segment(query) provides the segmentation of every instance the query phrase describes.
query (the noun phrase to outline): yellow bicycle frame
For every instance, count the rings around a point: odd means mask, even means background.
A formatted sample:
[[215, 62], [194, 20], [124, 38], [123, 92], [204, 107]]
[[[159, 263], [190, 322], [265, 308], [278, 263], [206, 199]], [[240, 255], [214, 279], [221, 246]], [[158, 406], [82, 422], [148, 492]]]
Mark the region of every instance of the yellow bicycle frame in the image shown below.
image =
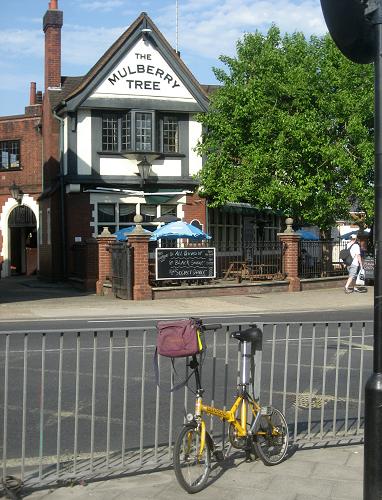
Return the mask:
[[[237, 437], [243, 437], [247, 436], [247, 406], [247, 402], [255, 418], [260, 410], [260, 406], [254, 401], [247, 400], [243, 395], [239, 395], [232, 406], [229, 410], [223, 410], [212, 406], [204, 405], [202, 401], [202, 397], [200, 396], [196, 398], [195, 412], [195, 416], [199, 417], [198, 422], [200, 426], [200, 441], [199, 458], [201, 458], [204, 449], [206, 436], [206, 428], [204, 420], [201, 417], [203, 413], [215, 416], [226, 421], [234, 426], [237, 432]], [[240, 422], [236, 417], [236, 413], [240, 406], [241, 404], [240, 413]]]

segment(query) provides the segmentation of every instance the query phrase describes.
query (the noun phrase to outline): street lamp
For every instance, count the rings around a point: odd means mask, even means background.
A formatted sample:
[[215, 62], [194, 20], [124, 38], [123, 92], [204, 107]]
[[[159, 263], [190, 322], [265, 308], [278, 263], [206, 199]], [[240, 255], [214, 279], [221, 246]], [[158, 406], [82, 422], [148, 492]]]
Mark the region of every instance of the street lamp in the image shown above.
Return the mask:
[[17, 186], [14, 180], [13, 183], [9, 188], [12, 198], [16, 200], [18, 204], [21, 204], [23, 196], [23, 192], [19, 186]]

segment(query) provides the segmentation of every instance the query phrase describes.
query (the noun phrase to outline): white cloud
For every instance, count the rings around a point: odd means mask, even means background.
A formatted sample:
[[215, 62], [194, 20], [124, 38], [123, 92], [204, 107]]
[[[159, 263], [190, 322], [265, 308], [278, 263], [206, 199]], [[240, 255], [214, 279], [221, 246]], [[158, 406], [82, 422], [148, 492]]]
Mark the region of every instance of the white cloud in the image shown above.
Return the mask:
[[[127, 28], [122, 27], [114, 28], [98, 28], [70, 25], [66, 30], [62, 32], [62, 62], [63, 68], [66, 64], [82, 66], [85, 68], [85, 73], [93, 66], [102, 55]], [[64, 67], [62, 72], [66, 73]]]
[[[187, 0], [179, 5], [179, 43], [180, 51], [203, 55], [216, 60], [220, 54], [234, 55], [236, 43], [245, 32], [266, 31], [273, 22], [284, 32], [303, 31], [306, 35], [326, 33], [326, 29], [319, 2], [312, 0], [301, 0], [297, 2], [292, 0], [222, 0]], [[162, 24], [169, 39], [174, 41], [174, 15], [166, 9], [158, 20], [158, 25]]]
[[18, 74], [8, 73], [0, 78], [0, 91], [13, 91], [23, 92], [29, 90], [29, 83], [33, 81], [33, 82], [37, 82], [37, 89], [40, 90], [42, 89], [42, 84], [41, 75], [37, 75], [33, 72], [29, 73]]
[[[97, 28], [72, 25], [67, 25], [62, 32], [62, 64], [79, 65], [87, 69], [81, 71], [87, 71], [124, 31], [126, 27], [110, 28]], [[26, 57], [42, 60], [44, 55], [44, 35], [41, 30], [4, 30], [0, 32], [0, 57], [3, 64], [6, 62], [14, 64], [15, 60], [21, 60]]]
[[0, 53], [1, 57], [10, 58], [22, 56], [35, 57], [40, 57], [42, 53], [43, 43], [43, 33], [39, 30], [10, 30], [9, 29], [0, 31]]
[[97, 11], [106, 12], [111, 11], [116, 8], [121, 6], [125, 4], [123, 0], [110, 0], [98, 1], [96, 0], [94, 1], [81, 2], [79, 5], [82, 9], [93, 12], [93, 11]]
[[[208, 66], [218, 65], [218, 57], [223, 54], [228, 55], [235, 54], [236, 43], [245, 32], [252, 32], [256, 30], [266, 31], [272, 22], [276, 23], [283, 32], [304, 31], [307, 35], [324, 33], [326, 29], [319, 2], [314, 0], [179, 0], [179, 48], [185, 60], [193, 60], [194, 64], [190, 68], [196, 75], [199, 71], [198, 58], [201, 65]], [[84, 74], [126, 29], [135, 16], [126, 25], [110, 28], [65, 24], [62, 33], [62, 74]], [[16, 59], [21, 65], [24, 57], [30, 63], [35, 59], [42, 63], [44, 48], [44, 35], [40, 29], [24, 30], [7, 29], [0, 31], [0, 58], [3, 64], [7, 63], [14, 64]], [[175, 3], [158, 6], [157, 0], [147, 3], [149, 14], [171, 44], [175, 47]], [[120, 0], [89, 1], [77, 4], [86, 9], [112, 8], [123, 5], [127, 6], [126, 1]], [[10, 68], [10, 72], [15, 74], [15, 69]]]

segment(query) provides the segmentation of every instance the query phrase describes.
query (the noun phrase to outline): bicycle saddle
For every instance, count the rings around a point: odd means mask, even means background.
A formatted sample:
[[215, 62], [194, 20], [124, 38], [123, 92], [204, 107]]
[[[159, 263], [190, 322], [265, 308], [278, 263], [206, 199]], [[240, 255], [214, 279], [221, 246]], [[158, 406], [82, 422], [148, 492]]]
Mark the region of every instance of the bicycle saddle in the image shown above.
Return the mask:
[[256, 326], [258, 325], [251, 325], [250, 327], [244, 330], [232, 332], [231, 337], [236, 339], [240, 341], [241, 342], [261, 342], [262, 340], [262, 333], [261, 329]]

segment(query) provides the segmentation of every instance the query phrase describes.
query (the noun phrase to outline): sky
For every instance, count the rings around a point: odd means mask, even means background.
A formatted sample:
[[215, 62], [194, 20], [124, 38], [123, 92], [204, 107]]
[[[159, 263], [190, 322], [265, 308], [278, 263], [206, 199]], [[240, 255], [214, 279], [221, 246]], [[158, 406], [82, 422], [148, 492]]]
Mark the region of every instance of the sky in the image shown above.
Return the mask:
[[[176, 0], [87, 0], [58, 0], [59, 9], [64, 12], [64, 24], [62, 30], [62, 76], [80, 76], [85, 74], [111, 45], [144, 10], [175, 49], [177, 40], [182, 59], [201, 84], [217, 84], [212, 68], [221, 66], [219, 55], [234, 56], [237, 41], [246, 33], [258, 30], [265, 33], [273, 22], [284, 32], [302, 31], [307, 35], [323, 35], [326, 31], [319, 0], [178, 0], [178, 37], [176, 37]], [[37, 90], [43, 90], [44, 34], [42, 30], [42, 19], [48, 7], [49, 0], [0, 0], [1, 11], [0, 24], [0, 116], [4, 116], [24, 113], [24, 108], [29, 102], [29, 86], [32, 81], [37, 83]]]

